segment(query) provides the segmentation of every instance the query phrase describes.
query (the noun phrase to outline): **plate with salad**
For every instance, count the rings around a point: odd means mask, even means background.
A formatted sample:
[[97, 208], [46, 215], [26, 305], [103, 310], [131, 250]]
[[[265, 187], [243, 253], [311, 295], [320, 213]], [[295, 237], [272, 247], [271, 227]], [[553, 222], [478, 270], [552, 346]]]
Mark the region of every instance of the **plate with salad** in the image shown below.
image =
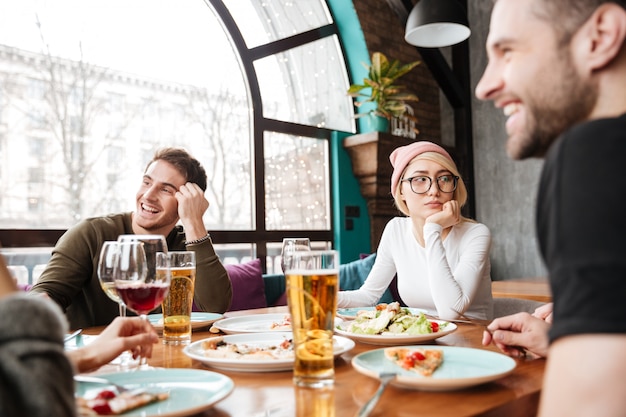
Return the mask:
[[[337, 309], [336, 315], [341, 318], [347, 320], [351, 320], [355, 319], [360, 312], [365, 311], [372, 311], [376, 310], [378, 306], [368, 306], [364, 307], [359, 307], [341, 308]], [[411, 313], [416, 315], [420, 312], [426, 313], [428, 310], [417, 308], [408, 308]]]
[[365, 343], [379, 345], [398, 345], [427, 342], [437, 339], [453, 332], [458, 328], [455, 324], [447, 321], [429, 319], [421, 311], [413, 312], [407, 308], [400, 307], [398, 302], [387, 304], [379, 304], [375, 309], [360, 311], [354, 320], [347, 320], [340, 323], [335, 327], [335, 333]]

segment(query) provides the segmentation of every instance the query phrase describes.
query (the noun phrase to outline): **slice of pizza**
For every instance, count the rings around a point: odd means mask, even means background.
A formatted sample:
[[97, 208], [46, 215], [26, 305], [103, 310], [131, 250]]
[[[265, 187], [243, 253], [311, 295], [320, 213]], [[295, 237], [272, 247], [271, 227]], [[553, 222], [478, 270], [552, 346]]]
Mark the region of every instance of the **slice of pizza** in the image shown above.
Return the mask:
[[77, 406], [80, 415], [117, 415], [155, 402], [162, 401], [168, 398], [169, 394], [165, 392], [157, 393], [150, 393], [139, 390], [124, 392], [120, 394], [110, 390], [103, 390], [97, 394], [95, 398], [88, 399], [77, 397]]
[[405, 369], [417, 372], [425, 376], [431, 376], [434, 372], [443, 362], [443, 351], [439, 349], [426, 349], [388, 348], [384, 350], [384, 352], [386, 358], [394, 362]]
[[294, 357], [293, 343], [292, 339], [285, 339], [271, 343], [231, 343], [224, 341], [224, 337], [214, 337], [202, 342], [204, 356], [214, 358], [252, 360], [259, 360], [266, 359], [270, 360], [281, 359], [289, 359]]
[[288, 331], [292, 330], [291, 323], [291, 319], [290, 315], [285, 315], [287, 316], [284, 316], [283, 320], [279, 322], [273, 322], [270, 326], [270, 330], [273, 331]]

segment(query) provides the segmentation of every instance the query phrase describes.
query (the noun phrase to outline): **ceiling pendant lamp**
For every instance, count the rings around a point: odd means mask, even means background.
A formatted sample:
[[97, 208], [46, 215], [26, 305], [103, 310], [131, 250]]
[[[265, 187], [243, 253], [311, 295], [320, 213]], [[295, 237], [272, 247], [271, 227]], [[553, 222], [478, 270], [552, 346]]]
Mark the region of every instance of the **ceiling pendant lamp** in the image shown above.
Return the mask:
[[451, 46], [466, 40], [470, 35], [469, 24], [466, 11], [461, 3], [457, 0], [419, 0], [413, 8], [407, 20], [406, 26], [405, 37], [406, 42], [419, 47], [432, 48]]

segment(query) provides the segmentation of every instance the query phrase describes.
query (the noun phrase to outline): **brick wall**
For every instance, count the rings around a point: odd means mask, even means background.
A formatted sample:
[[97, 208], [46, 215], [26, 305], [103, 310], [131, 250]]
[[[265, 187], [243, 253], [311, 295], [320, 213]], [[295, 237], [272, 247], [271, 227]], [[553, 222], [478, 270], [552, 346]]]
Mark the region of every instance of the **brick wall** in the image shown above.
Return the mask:
[[[361, 24], [368, 49], [370, 53], [378, 51], [383, 53], [390, 59], [397, 59], [404, 63], [422, 59], [415, 47], [405, 42], [404, 37], [405, 28], [396, 14], [384, 0], [352, 0]], [[420, 100], [416, 103], [409, 103], [414, 109], [418, 122], [417, 126], [420, 131], [419, 139], [426, 139], [440, 142], [441, 134], [441, 127], [439, 93], [439, 89], [429, 70], [424, 64], [420, 64], [401, 79], [401, 83], [417, 95]]]

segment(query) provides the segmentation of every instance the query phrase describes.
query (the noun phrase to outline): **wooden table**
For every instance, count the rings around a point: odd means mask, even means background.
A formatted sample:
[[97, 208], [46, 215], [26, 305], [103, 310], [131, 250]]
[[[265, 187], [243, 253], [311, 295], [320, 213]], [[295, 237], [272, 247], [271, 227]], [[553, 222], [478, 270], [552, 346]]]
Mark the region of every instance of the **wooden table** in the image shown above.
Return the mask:
[[[356, 371], [349, 362], [356, 354], [381, 347], [357, 342], [355, 348], [336, 359], [335, 364], [336, 378], [333, 390], [319, 391], [294, 387], [291, 372], [251, 373], [223, 371], [210, 368], [186, 356], [178, 346], [155, 345], [155, 350], [149, 364], [156, 367], [207, 369], [227, 375], [235, 382], [235, 388], [231, 394], [208, 410], [196, 415], [206, 417], [335, 417], [354, 416], [378, 388], [379, 382]], [[489, 416], [526, 417], [536, 414], [544, 370], [545, 360], [541, 359], [517, 360], [517, 366], [513, 373], [497, 381], [463, 390], [447, 392], [425, 392], [389, 386], [371, 415], [372, 417], [453, 416]], [[482, 348], [497, 351], [495, 347], [485, 347], [481, 346], [482, 326], [459, 323], [457, 331], [438, 339], [433, 344]], [[286, 307], [269, 308], [226, 313], [227, 317], [264, 313], [287, 313]], [[206, 330], [193, 332], [193, 341], [215, 336]], [[322, 414], [314, 410], [329, 404], [334, 414]], [[85, 333], [97, 333], [96, 329], [90, 329]]]
[[493, 297], [499, 297], [520, 298], [534, 300], [544, 302], [548, 302], [552, 301], [551, 290], [548, 281], [544, 279], [541, 280], [514, 280], [496, 281], [492, 282], [492, 293]]

